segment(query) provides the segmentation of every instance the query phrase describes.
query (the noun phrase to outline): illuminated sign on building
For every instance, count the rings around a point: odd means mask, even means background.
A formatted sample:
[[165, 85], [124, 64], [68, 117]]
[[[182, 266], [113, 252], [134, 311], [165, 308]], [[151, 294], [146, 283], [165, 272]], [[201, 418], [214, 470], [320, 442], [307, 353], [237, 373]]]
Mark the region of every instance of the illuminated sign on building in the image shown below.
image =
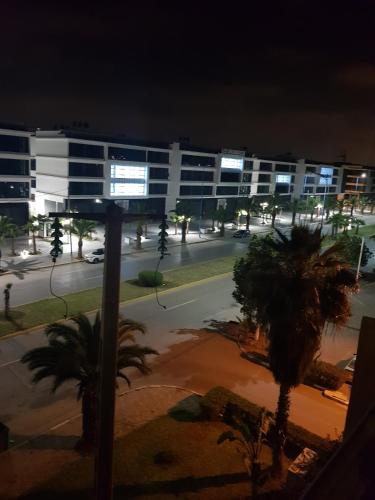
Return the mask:
[[286, 183], [290, 184], [291, 182], [291, 175], [278, 174], [277, 176], [276, 174], [276, 183]]
[[321, 177], [320, 175], [319, 180], [319, 184], [322, 185], [330, 185], [332, 184], [333, 168], [331, 167], [324, 167], [322, 166], [320, 170]]
[[125, 165], [111, 164], [111, 177], [110, 192], [111, 196], [147, 196], [147, 188], [148, 170], [147, 166], [139, 166]]
[[242, 171], [244, 162], [243, 158], [224, 157], [224, 155], [221, 159], [221, 169], [238, 170]]

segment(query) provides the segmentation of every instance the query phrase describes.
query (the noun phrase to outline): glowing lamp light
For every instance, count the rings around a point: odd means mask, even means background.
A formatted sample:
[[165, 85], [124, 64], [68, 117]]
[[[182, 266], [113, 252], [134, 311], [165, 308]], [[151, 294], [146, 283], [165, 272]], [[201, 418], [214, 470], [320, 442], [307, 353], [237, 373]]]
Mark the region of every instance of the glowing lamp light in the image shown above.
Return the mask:
[[27, 250], [22, 250], [20, 253], [20, 255], [22, 259], [26, 259], [29, 255], [29, 251]]

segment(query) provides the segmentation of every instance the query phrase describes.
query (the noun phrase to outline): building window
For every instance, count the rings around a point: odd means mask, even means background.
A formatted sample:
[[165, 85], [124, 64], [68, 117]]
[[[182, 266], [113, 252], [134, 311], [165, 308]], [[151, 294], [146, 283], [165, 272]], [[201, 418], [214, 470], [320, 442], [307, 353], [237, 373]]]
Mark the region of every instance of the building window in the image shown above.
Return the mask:
[[216, 195], [238, 195], [238, 187], [234, 186], [217, 186], [216, 193]]
[[290, 172], [295, 173], [296, 171], [296, 165], [290, 165]]
[[339, 172], [337, 168], [336, 167], [333, 171], [333, 175], [336, 176], [340, 175], [339, 174]]
[[181, 164], [187, 166], [207, 167], [211, 167], [214, 168], [215, 166], [215, 157], [205, 156], [200, 156], [183, 154], [182, 157]]
[[103, 146], [88, 144], [81, 143], [77, 143], [69, 142], [69, 157], [95, 158], [99, 158], [104, 159], [104, 150]]
[[180, 186], [180, 196], [189, 196], [212, 195], [212, 186], [199, 186], [195, 185], [191, 186], [189, 185], [185, 185], [187, 186]]
[[149, 193], [150, 195], [161, 194], [167, 194], [168, 186], [166, 183], [150, 183], [149, 186]]
[[252, 174], [250, 173], [244, 173], [243, 176], [243, 180], [241, 180], [245, 183], [251, 183], [252, 181]]
[[35, 171], [36, 169], [36, 161], [35, 159], [31, 159], [30, 162], [30, 169], [31, 171]]
[[213, 180], [213, 172], [209, 171], [197, 171], [185, 170], [181, 170], [181, 181], [195, 181], [208, 182], [212, 182]]
[[250, 160], [245, 160], [244, 165], [244, 170], [247, 171], [252, 171], [253, 169], [253, 164], [254, 162]]
[[245, 195], [250, 194], [251, 190], [251, 186], [240, 186], [239, 190], [239, 194], [241, 195]]
[[262, 194], [269, 193], [269, 186], [267, 185], [261, 185], [257, 186], [257, 192], [258, 194]]
[[0, 198], [29, 198], [30, 193], [30, 189], [29, 182], [0, 182]]
[[153, 151], [148, 151], [147, 154], [147, 161], [150, 163], [169, 164], [169, 153], [167, 152]]
[[240, 178], [241, 174], [236, 172], [221, 172], [221, 175], [220, 182], [240, 182]]
[[290, 170], [290, 165], [278, 164], [276, 164], [275, 167], [275, 172], [289, 172]]
[[311, 186], [305, 186], [304, 189], [304, 193], [307, 194], [312, 193], [314, 192], [314, 188]]
[[17, 176], [29, 176], [29, 160], [23, 160], [7, 158], [0, 158], [0, 175]]
[[306, 172], [314, 173], [316, 172], [316, 168], [312, 166], [306, 166]]
[[98, 177], [103, 178], [103, 165], [101, 164], [82, 163], [78, 162], [69, 162], [69, 176], [84, 177]]
[[28, 137], [24, 137], [8, 135], [0, 135], [0, 152], [8, 152], [25, 153], [23, 154], [29, 153], [29, 141]]
[[103, 195], [103, 184], [98, 182], [69, 182], [69, 195], [79, 195], [84, 196]]
[[275, 192], [277, 193], [286, 194], [284, 193], [289, 193], [289, 184], [276, 184], [275, 187]]
[[31, 179], [31, 186], [32, 188], [36, 188], [36, 179]]
[[260, 162], [260, 165], [259, 170], [262, 171], [272, 171], [272, 163], [266, 162]]
[[139, 149], [135, 149], [116, 147], [108, 147], [108, 158], [111, 159], [126, 161], [146, 162], [146, 150]]
[[336, 191], [336, 187], [329, 187], [329, 192], [331, 193], [335, 193]]
[[315, 184], [315, 177], [313, 176], [305, 176], [304, 180], [305, 184]]
[[337, 178], [332, 178], [332, 183], [333, 185], [337, 185]]
[[269, 174], [259, 174], [258, 177], [258, 182], [266, 183], [270, 183], [271, 181], [271, 175]]
[[149, 178], [152, 179], [168, 179], [169, 177], [169, 169], [165, 168], [150, 167], [149, 172]]

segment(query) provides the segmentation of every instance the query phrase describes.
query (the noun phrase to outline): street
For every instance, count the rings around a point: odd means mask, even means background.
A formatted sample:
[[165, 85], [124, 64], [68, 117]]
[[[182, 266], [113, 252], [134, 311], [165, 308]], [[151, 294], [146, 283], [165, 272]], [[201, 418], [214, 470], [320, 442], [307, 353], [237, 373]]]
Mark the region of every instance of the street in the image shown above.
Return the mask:
[[[235, 254], [238, 255], [246, 251], [248, 240], [219, 239], [197, 241], [188, 245], [170, 247], [168, 256], [161, 262], [160, 271], [176, 268], [180, 266]], [[29, 270], [24, 272], [19, 271], [13, 275], [8, 274], [0, 277], [0, 288], [9, 282], [13, 284], [11, 296], [11, 303], [13, 307], [51, 297], [49, 283], [51, 268], [33, 269], [32, 258]], [[86, 289], [102, 286], [104, 263], [90, 264], [84, 262], [76, 262], [55, 267], [53, 274], [53, 291], [60, 296]], [[132, 253], [122, 257], [121, 280], [136, 278], [140, 270], [155, 270], [159, 256], [156, 249], [151, 249], [146, 252]]]
[[[274, 410], [277, 398], [277, 386], [273, 383], [271, 372], [241, 358], [235, 344], [221, 337], [217, 334], [192, 332], [209, 326], [210, 320], [235, 320], [239, 313], [239, 308], [232, 297], [233, 283], [231, 277], [216, 277], [198, 283], [161, 293], [160, 302], [168, 307], [165, 311], [157, 305], [154, 296], [134, 300], [121, 308], [121, 313], [133, 319], [142, 321], [147, 325], [149, 333], [136, 340], [141, 344], [149, 345], [157, 349], [161, 355], [152, 360], [153, 374], [147, 378], [130, 371], [134, 387], [152, 384], [166, 384], [182, 386], [202, 393], [215, 385], [224, 385], [254, 402]], [[44, 381], [34, 387], [30, 382], [31, 374], [18, 360], [29, 349], [45, 342], [42, 331], [15, 336], [0, 342], [0, 399], [1, 403], [0, 420], [9, 426], [15, 443], [19, 443], [32, 436], [38, 435], [78, 414], [81, 408], [76, 399], [75, 383], [67, 384], [54, 395], [50, 393], [50, 381]], [[292, 394], [291, 420], [323, 436], [329, 434], [333, 436], [343, 430], [346, 408], [322, 397], [319, 391], [305, 386], [299, 386]], [[365, 288], [353, 301], [354, 312], [349, 327], [333, 336], [323, 338], [322, 358], [338, 363], [347, 360], [356, 350], [359, 323], [362, 313], [371, 315], [371, 300], [374, 290], [373, 284]], [[120, 390], [125, 391], [128, 387], [121, 383]], [[318, 417], [324, 414], [324, 420]]]

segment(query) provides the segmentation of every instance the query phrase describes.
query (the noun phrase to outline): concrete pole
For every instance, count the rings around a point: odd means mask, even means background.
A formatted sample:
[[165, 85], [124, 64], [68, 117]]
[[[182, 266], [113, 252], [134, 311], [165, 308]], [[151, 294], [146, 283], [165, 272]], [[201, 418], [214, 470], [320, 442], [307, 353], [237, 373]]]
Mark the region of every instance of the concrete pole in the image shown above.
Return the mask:
[[95, 463], [95, 500], [113, 500], [113, 456], [114, 434], [115, 400], [117, 364], [118, 332], [120, 278], [121, 262], [122, 218], [122, 208], [112, 203], [107, 207], [106, 214], [105, 254], [101, 322], [101, 340], [99, 366], [101, 367], [99, 385], [98, 430]]
[[364, 242], [365, 238], [363, 237], [362, 236], [360, 251], [357, 268], [356, 275], [356, 280], [358, 280], [361, 264], [362, 257], [364, 246]]

